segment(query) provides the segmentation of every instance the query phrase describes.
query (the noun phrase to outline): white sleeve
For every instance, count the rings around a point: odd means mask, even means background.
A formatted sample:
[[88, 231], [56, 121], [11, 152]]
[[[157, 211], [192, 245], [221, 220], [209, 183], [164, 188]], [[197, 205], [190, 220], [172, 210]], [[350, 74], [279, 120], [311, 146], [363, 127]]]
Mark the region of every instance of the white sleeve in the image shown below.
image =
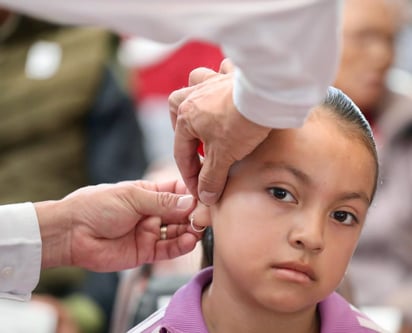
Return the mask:
[[39, 227], [35, 209], [33, 203], [21, 203], [23, 204], [4, 205], [0, 205], [0, 298], [4, 298], [20, 300], [26, 300], [30, 299], [31, 293], [36, 286], [39, 280], [41, 264], [41, 240]]
[[327, 88], [333, 81], [338, 61], [341, 0], [161, 0], [0, 0], [0, 5], [22, 12], [65, 23], [100, 25], [122, 33], [133, 34], [163, 42], [175, 42], [185, 38], [192, 38], [210, 41], [220, 45], [226, 56], [230, 58], [237, 67], [234, 86], [234, 103], [243, 115], [254, 122], [271, 127], [296, 127], [302, 124], [311, 107], [320, 102], [325, 95]]

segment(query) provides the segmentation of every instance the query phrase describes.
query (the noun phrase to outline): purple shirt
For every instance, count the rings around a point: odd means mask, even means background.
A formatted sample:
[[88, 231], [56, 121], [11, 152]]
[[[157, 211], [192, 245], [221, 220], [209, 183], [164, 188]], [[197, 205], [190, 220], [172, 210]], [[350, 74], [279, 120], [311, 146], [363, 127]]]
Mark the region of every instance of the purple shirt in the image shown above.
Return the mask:
[[[199, 273], [187, 284], [178, 290], [173, 296], [169, 304], [164, 308], [157, 311], [148, 318], [129, 331], [131, 333], [208, 333], [201, 309], [202, 290], [212, 281], [213, 269], [210, 267], [203, 270]], [[337, 293], [333, 293], [318, 305], [321, 321], [321, 326], [320, 333], [384, 333], [386, 332], [360, 312]]]

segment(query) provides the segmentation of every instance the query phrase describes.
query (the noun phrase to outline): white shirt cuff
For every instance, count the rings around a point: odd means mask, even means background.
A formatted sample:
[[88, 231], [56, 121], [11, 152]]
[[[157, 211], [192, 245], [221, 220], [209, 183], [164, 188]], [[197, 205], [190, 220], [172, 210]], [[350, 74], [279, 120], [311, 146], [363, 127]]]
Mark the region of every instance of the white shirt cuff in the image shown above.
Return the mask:
[[270, 96], [265, 96], [255, 90], [247, 81], [239, 69], [235, 69], [233, 92], [233, 96], [234, 104], [241, 114], [249, 120], [260, 125], [272, 128], [296, 128], [302, 126], [311, 109], [322, 101], [326, 95], [326, 88], [324, 92], [305, 91], [303, 96], [302, 91], [296, 93], [297, 95], [295, 99], [286, 99], [279, 95], [273, 94]]
[[31, 298], [31, 293], [36, 286], [39, 280], [41, 265], [41, 250], [42, 246], [39, 225], [35, 209], [33, 203], [23, 203], [19, 204], [4, 205], [0, 206], [0, 298], [20, 300], [27, 300]]

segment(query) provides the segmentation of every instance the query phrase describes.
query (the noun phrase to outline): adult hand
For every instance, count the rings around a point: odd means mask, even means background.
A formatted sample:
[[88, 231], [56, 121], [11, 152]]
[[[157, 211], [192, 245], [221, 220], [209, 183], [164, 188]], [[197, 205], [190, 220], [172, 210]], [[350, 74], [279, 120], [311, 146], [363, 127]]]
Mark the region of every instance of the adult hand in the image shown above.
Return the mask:
[[[230, 166], [236, 161], [241, 159], [254, 150], [267, 136], [270, 129], [251, 122], [238, 112], [233, 102], [232, 92], [233, 82], [233, 65], [227, 60], [223, 60], [219, 73], [205, 68], [199, 68], [192, 71], [189, 78], [189, 87], [178, 90], [172, 93], [169, 98], [169, 104], [172, 123], [175, 131], [174, 156], [184, 181], [191, 193], [197, 196], [204, 203], [208, 205], [214, 204], [219, 198], [224, 188]], [[203, 143], [205, 156], [203, 162], [199, 158], [197, 151], [199, 141]]]
[[[201, 236], [190, 228], [187, 217], [194, 208], [196, 201], [192, 196], [186, 194], [187, 190], [183, 183], [175, 181], [160, 184], [146, 181], [128, 181], [115, 184], [106, 184], [82, 188], [72, 193], [61, 200], [35, 203], [35, 208], [38, 216], [42, 241], [42, 268], [66, 265], [72, 265], [95, 271], [113, 271], [122, 270], [158, 260], [173, 258], [191, 251]], [[160, 227], [167, 224], [167, 239], [161, 239]]]

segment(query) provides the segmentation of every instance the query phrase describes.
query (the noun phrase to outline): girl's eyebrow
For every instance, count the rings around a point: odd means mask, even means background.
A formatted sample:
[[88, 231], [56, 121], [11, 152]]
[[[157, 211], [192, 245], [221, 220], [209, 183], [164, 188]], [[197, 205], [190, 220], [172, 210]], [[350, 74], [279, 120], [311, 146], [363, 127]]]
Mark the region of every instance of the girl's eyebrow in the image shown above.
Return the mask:
[[370, 205], [371, 201], [371, 200], [367, 195], [365, 192], [361, 191], [362, 192], [356, 192], [344, 193], [340, 198], [343, 202], [343, 200], [360, 199], [366, 203], [368, 205]]
[[273, 163], [275, 162], [268, 161], [270, 162], [265, 162], [262, 167], [262, 171], [277, 169], [285, 170], [291, 173], [297, 178], [304, 183], [304, 184], [309, 185], [313, 182], [312, 181], [308, 175], [304, 172], [303, 171], [296, 168], [295, 167], [283, 162]]
[[[264, 171], [268, 170], [269, 171], [275, 169], [285, 170], [293, 174], [299, 180], [306, 185], [310, 185], [312, 182], [311, 178], [304, 172], [286, 163], [282, 162], [277, 163], [271, 162], [265, 162], [260, 170]], [[359, 199], [365, 202], [368, 206], [371, 204], [371, 200], [367, 194], [363, 191], [358, 192], [352, 192], [344, 193], [338, 198], [343, 201], [345, 200]]]

